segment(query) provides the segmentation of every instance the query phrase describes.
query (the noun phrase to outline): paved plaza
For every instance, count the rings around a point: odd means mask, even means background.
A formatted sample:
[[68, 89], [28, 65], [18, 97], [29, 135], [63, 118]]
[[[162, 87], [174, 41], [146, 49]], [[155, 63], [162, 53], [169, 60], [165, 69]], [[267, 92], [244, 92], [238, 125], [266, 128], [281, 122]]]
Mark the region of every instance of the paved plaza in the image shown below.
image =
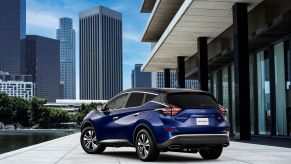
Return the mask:
[[[144, 163], [137, 158], [134, 148], [107, 148], [103, 154], [88, 154], [83, 151], [79, 143], [80, 133], [75, 134], [53, 140], [3, 154], [0, 154], [0, 164], [13, 164], [17, 163], [28, 164], [40, 163], [38, 164], [54, 163], [67, 164], [71, 163], [98, 164], [117, 164]], [[199, 154], [169, 152], [161, 153], [160, 157], [155, 163], [226, 163], [235, 164], [233, 163], [241, 164], [245, 163], [252, 164], [291, 164], [291, 148], [286, 148], [245, 143], [237, 142], [231, 142], [229, 147], [225, 148], [221, 157], [217, 160], [203, 160]]]

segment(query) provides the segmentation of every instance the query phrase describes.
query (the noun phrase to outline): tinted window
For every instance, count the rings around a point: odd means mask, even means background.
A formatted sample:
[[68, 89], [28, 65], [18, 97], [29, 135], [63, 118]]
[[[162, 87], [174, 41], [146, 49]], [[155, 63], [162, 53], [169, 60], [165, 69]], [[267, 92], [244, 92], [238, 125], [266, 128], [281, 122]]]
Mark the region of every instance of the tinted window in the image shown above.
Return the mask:
[[106, 105], [106, 108], [111, 109], [109, 110], [115, 109], [119, 109], [123, 107], [124, 105], [124, 103], [128, 95], [129, 94], [123, 94], [117, 97], [112, 100]]
[[143, 103], [144, 95], [146, 94], [142, 93], [131, 93], [129, 98], [128, 99], [126, 106], [126, 108], [133, 107], [141, 106]]
[[176, 106], [182, 108], [218, 108], [218, 104], [217, 103], [212, 97], [207, 94], [199, 93], [177, 93], [173, 94], [169, 94], [166, 98], [168, 103]]
[[157, 97], [157, 95], [150, 94], [146, 94], [145, 101], [144, 103], [146, 103], [153, 100], [153, 99]]

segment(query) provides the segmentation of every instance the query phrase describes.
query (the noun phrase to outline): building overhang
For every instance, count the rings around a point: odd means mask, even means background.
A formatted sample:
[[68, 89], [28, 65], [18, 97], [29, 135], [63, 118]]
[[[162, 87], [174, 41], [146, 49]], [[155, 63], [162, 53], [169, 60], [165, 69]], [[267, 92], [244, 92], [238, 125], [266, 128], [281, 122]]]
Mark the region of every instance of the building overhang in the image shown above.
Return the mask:
[[179, 9], [178, 11], [153, 49], [147, 61], [143, 64], [142, 71], [147, 72], [153, 72], [162, 71], [166, 68], [173, 69], [177, 69], [177, 56], [185, 56], [187, 60], [187, 58], [192, 56], [197, 53], [197, 37], [208, 37], [208, 43], [210, 42], [219, 35], [227, 29], [233, 24], [232, 7], [235, 3], [248, 3], [248, 11], [250, 11], [260, 3], [263, 1], [261, 0], [226, 0], [222, 1], [212, 0], [186, 0]]
[[[142, 37], [142, 42], [157, 42], [162, 35], [181, 6], [183, 4], [184, 0], [155, 0], [155, 2], [153, 8], [151, 9], [151, 13]], [[151, 2], [145, 2], [151, 0], [145, 0], [143, 6], [145, 6]], [[141, 7], [144, 8], [146, 7]]]
[[141, 7], [141, 13], [151, 13], [156, 2], [156, 0], [144, 0]]

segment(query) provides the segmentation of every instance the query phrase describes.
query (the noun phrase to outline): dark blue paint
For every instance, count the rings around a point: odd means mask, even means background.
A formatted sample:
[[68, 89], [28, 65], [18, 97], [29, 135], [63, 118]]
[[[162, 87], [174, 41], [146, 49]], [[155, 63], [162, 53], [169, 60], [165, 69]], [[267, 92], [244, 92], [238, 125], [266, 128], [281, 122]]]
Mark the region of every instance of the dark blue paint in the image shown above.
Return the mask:
[[[128, 140], [132, 144], [134, 144], [134, 132], [137, 127], [141, 125], [146, 125], [151, 131], [154, 137], [157, 144], [163, 143], [173, 136], [181, 134], [194, 134], [217, 133], [223, 132], [227, 128], [229, 128], [229, 124], [227, 120], [221, 114], [218, 109], [184, 109], [174, 116], [165, 116], [154, 110], [165, 106], [161, 104], [156, 102], [149, 102], [140, 107], [119, 109], [112, 111], [100, 111], [94, 110], [89, 113], [84, 119], [83, 124], [87, 122], [91, 122], [94, 127], [96, 131], [97, 139], [99, 141], [110, 139], [124, 139]], [[206, 126], [196, 125], [196, 118], [209, 118], [209, 125]], [[151, 92], [151, 90], [146, 90], [147, 92], [156, 93], [165, 93], [155, 90]], [[175, 128], [175, 130], [170, 131], [166, 131], [165, 128]], [[116, 120], [112, 119], [115, 117], [119, 118]], [[136, 113], [140, 113], [139, 115], [135, 116]]]

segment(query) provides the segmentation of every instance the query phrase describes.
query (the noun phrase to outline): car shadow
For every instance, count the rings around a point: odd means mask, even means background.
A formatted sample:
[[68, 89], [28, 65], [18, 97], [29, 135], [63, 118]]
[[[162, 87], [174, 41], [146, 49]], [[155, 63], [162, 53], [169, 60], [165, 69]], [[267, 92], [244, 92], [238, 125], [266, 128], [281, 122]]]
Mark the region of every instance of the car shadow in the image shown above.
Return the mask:
[[[199, 162], [206, 161], [201, 158], [195, 157], [194, 154], [190, 154], [194, 156], [190, 157], [188, 153], [188, 156], [186, 156], [181, 153], [173, 154], [174, 153], [169, 154], [165, 153], [161, 153], [157, 161], [162, 162], [195, 162], [195, 161]], [[102, 153], [102, 155], [107, 156], [117, 157], [122, 159], [126, 159], [139, 160], [138, 155], [137, 157], [136, 152], [132, 151], [120, 152], [112, 152], [109, 151], [107, 152]]]

